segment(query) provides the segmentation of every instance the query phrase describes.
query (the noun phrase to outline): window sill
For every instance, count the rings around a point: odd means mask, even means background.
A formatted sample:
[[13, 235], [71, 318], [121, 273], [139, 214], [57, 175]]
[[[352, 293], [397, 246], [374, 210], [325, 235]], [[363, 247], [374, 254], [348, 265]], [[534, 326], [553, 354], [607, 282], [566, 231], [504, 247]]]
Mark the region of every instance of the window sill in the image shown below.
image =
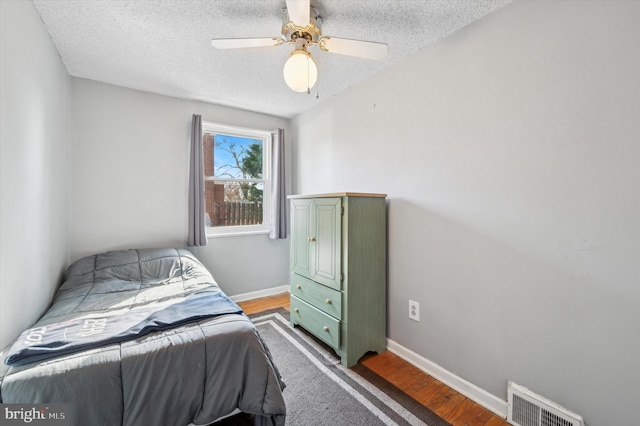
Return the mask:
[[263, 235], [268, 235], [271, 231], [262, 229], [263, 230], [250, 230], [240, 231], [242, 230], [228, 232], [230, 231], [220, 233], [208, 232], [206, 234], [207, 239], [226, 237], [238, 237], [243, 236], [260, 235], [265, 234]]

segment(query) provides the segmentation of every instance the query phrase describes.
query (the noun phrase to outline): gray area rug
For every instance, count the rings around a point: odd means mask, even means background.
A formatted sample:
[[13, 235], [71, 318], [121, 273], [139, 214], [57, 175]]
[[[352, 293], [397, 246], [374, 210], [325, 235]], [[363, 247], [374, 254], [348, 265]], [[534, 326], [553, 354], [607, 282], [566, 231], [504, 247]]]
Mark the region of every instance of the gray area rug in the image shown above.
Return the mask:
[[[287, 425], [329, 425], [333, 426], [348, 425], [406, 425], [451, 426], [448, 423], [372, 371], [360, 364], [350, 369], [343, 368], [339, 359], [331, 349], [311, 336], [298, 326], [294, 330], [290, 325], [287, 311], [282, 308], [250, 316], [267, 345], [287, 386], [283, 393], [287, 406]], [[230, 418], [228, 424], [242, 424], [243, 418], [240, 414], [238, 418]]]

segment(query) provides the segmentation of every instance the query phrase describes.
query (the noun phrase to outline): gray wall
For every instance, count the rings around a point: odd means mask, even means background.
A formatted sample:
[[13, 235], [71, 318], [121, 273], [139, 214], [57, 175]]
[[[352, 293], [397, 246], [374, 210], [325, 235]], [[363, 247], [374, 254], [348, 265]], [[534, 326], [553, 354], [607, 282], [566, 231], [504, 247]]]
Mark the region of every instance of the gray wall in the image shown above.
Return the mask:
[[[289, 120], [236, 109], [158, 95], [72, 77], [71, 112], [73, 117], [70, 158], [72, 166], [70, 170], [70, 218], [71, 260], [99, 251], [124, 248], [168, 246], [182, 247], [186, 244], [187, 222], [188, 174], [191, 119], [193, 113], [201, 114], [204, 121], [268, 130], [281, 127], [288, 133]], [[266, 234], [249, 236], [210, 238], [208, 247], [193, 249], [195, 255], [209, 268], [220, 285], [230, 296], [288, 284], [288, 240], [271, 241]]]
[[[388, 193], [389, 338], [506, 401], [507, 380], [513, 380], [583, 415], [588, 425], [634, 425], [640, 393], [640, 163], [640, 24], [640, 1], [519, 1], [505, 7], [310, 111], [294, 119], [294, 193], [353, 191]], [[408, 320], [408, 299], [421, 302], [420, 323]]]
[[69, 251], [67, 213], [68, 205], [68, 142], [70, 78], [32, 3], [25, 1], [0, 1], [0, 254], [0, 349], [9, 344], [24, 329], [31, 325], [45, 310], [67, 264]]

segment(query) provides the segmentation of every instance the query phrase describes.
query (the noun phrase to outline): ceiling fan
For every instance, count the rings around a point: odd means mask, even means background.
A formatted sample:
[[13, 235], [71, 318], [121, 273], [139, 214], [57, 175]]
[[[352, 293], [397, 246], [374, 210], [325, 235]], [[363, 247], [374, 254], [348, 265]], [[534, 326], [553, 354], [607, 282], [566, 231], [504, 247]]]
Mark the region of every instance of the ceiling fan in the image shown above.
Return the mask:
[[283, 73], [286, 84], [294, 91], [310, 93], [310, 89], [315, 85], [318, 76], [316, 64], [308, 51], [309, 47], [317, 46], [322, 51], [368, 59], [379, 60], [387, 56], [388, 52], [388, 44], [382, 43], [325, 36], [322, 36], [320, 27], [321, 19], [316, 9], [310, 5], [310, 0], [286, 0], [286, 7], [283, 11], [284, 23], [281, 32], [283, 36], [275, 37], [249, 38], [215, 38], [211, 40], [212, 46], [218, 49], [230, 49], [278, 46], [285, 43], [294, 44], [294, 49], [284, 66]]

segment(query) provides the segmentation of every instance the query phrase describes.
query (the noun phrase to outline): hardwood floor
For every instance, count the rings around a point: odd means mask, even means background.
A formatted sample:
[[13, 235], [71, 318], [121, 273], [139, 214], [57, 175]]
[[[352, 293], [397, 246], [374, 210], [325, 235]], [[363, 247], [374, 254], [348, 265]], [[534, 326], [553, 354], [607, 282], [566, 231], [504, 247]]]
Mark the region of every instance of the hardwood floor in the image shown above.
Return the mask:
[[[454, 426], [510, 426], [505, 420], [467, 398], [463, 395], [448, 387], [391, 352], [387, 351], [381, 354], [371, 354], [364, 357], [360, 362], [367, 367], [440, 416]], [[247, 315], [281, 307], [289, 311], [289, 293], [282, 294], [238, 303]]]

